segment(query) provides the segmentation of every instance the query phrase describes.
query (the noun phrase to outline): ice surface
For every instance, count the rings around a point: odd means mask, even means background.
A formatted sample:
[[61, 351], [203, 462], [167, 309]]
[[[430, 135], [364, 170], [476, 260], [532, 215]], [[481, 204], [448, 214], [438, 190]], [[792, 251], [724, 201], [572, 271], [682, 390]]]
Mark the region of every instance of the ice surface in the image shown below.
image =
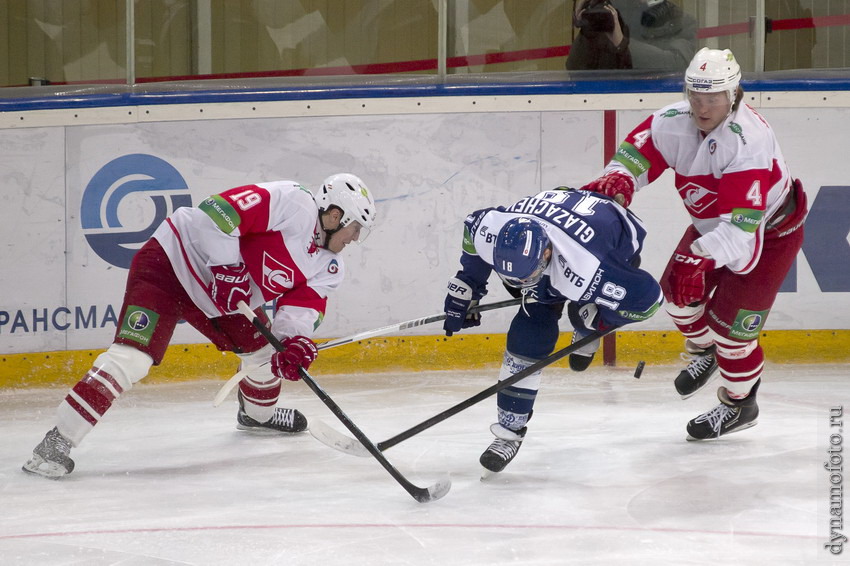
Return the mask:
[[[0, 564], [103, 565], [374, 565], [749, 564], [816, 564], [850, 560], [829, 554], [829, 473], [824, 470], [831, 433], [830, 410], [850, 401], [850, 367], [841, 365], [795, 366], [769, 366], [759, 394], [760, 422], [755, 428], [709, 443], [685, 442], [685, 422], [716, 404], [714, 384], [685, 402], [676, 395], [671, 382], [678, 368], [648, 366], [639, 380], [632, 378], [633, 368], [594, 368], [580, 375], [561, 369], [546, 371], [530, 429], [519, 455], [505, 471], [481, 482], [478, 457], [490, 442], [495, 400], [489, 399], [384, 452], [389, 461], [414, 484], [425, 487], [450, 472], [452, 491], [438, 501], [420, 505], [373, 459], [340, 454], [306, 434], [285, 437], [261, 436], [235, 430], [236, 401], [232, 395], [219, 409], [211, 406], [221, 380], [162, 385], [141, 383], [122, 397], [73, 455], [78, 469], [58, 482], [24, 474], [20, 467], [52, 424], [54, 411], [66, 389], [0, 391]], [[492, 385], [496, 371], [313, 376], [373, 442], [383, 441]], [[303, 383], [285, 383], [283, 405], [295, 407], [342, 432], [348, 432]]]

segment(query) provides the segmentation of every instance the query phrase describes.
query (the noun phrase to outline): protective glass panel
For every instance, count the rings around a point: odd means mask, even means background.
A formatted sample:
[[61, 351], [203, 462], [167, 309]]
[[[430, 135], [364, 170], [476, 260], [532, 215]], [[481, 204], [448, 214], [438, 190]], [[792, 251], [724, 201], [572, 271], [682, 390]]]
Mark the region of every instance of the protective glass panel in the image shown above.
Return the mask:
[[412, 73], [428, 74], [437, 72], [437, 9], [435, 3], [415, 0], [304, 0], [297, 2], [283, 2], [276, 0], [231, 1], [217, 0], [139, 0], [137, 4], [136, 27], [137, 77], [157, 80], [192, 75], [202, 78], [237, 78]]
[[70, 0], [56, 1], [6, 0], [0, 3], [0, 78], [0, 86], [55, 85], [90, 83], [123, 83], [126, 75], [125, 0]]
[[[847, 1], [795, 0], [609, 0], [622, 31], [628, 28], [628, 65], [621, 63], [622, 53], [611, 53], [618, 30], [609, 30], [611, 17], [599, 12], [598, 0], [280, 0], [133, 0], [132, 68], [127, 69], [127, 0], [7, 0], [0, 5], [0, 86], [104, 84], [123, 84], [129, 76], [140, 82], [193, 79], [382, 74], [431, 76], [437, 73], [440, 47], [439, 11], [444, 8], [447, 31], [445, 41], [446, 73], [455, 75], [518, 72], [563, 71], [572, 60], [574, 70], [615, 68], [679, 74], [695, 51], [702, 46], [732, 49], [745, 72], [802, 69], [847, 68], [850, 64], [850, 14]], [[575, 26], [574, 9], [595, 9], [596, 37], [583, 43], [580, 36], [595, 29]], [[758, 44], [762, 25], [766, 33], [763, 46]], [[577, 78], [599, 78], [599, 74], [585, 73]], [[564, 78], [560, 72], [549, 77]]]
[[717, 2], [703, 2], [696, 0], [685, 2], [685, 8], [695, 15], [699, 25], [698, 33], [699, 47], [709, 47], [715, 49], [730, 49], [745, 73], [757, 70], [756, 58], [757, 54], [755, 38], [757, 31], [756, 26], [757, 0], [721, 0]]
[[531, 2], [524, 0], [458, 0], [448, 3], [448, 27], [447, 70], [449, 74], [530, 71], [564, 70], [566, 56], [571, 35], [571, 0], [538, 0]]
[[819, 0], [766, 0], [766, 15], [768, 19], [764, 67], [766, 71], [817, 68], [845, 68], [850, 66], [850, 1], [826, 2]]

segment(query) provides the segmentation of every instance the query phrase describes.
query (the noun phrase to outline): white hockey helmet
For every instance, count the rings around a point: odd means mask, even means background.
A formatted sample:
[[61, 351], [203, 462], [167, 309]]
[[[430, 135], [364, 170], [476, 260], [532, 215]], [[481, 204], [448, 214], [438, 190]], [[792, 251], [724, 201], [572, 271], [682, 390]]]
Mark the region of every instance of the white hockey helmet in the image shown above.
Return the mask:
[[376, 216], [375, 202], [371, 193], [362, 180], [353, 174], [345, 173], [338, 173], [327, 178], [315, 196], [315, 200], [318, 206], [320, 215], [334, 206], [342, 210], [343, 214], [337, 231], [343, 228], [353, 221], [357, 221], [361, 227], [360, 241], [364, 240], [375, 222]]
[[721, 50], [704, 47], [697, 52], [691, 61], [685, 73], [685, 95], [689, 92], [704, 93], [727, 92], [729, 97], [730, 107], [734, 103], [741, 78], [741, 69], [732, 52], [728, 49]]

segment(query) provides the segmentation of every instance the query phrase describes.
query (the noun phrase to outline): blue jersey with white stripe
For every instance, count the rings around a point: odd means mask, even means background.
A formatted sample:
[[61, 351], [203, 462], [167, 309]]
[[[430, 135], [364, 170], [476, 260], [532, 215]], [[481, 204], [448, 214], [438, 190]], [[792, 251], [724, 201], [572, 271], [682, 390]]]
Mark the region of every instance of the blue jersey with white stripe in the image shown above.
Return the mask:
[[484, 295], [493, 264], [493, 251], [498, 234], [506, 222], [519, 216], [533, 217], [544, 227], [552, 244], [553, 255], [541, 281], [528, 292], [541, 303], [572, 301], [582, 304], [596, 302], [606, 326], [617, 326], [646, 319], [656, 311], [662, 300], [660, 286], [649, 273], [637, 267], [646, 231], [636, 216], [610, 199], [596, 193], [569, 189], [557, 189], [524, 198], [509, 206], [479, 210], [469, 215], [465, 221], [464, 250], [461, 262], [463, 268], [457, 275], [472, 286], [475, 299]]

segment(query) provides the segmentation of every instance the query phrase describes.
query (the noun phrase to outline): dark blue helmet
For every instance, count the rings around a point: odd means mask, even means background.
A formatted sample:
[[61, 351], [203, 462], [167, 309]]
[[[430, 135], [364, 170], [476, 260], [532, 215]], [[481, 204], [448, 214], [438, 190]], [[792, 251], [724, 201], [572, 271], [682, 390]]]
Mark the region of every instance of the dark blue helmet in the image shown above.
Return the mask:
[[519, 288], [533, 286], [539, 281], [548, 262], [544, 254], [545, 250], [551, 245], [545, 230], [542, 225], [533, 219], [526, 217], [519, 217], [510, 220], [500, 229], [493, 253], [494, 269], [503, 281], [510, 286]]

